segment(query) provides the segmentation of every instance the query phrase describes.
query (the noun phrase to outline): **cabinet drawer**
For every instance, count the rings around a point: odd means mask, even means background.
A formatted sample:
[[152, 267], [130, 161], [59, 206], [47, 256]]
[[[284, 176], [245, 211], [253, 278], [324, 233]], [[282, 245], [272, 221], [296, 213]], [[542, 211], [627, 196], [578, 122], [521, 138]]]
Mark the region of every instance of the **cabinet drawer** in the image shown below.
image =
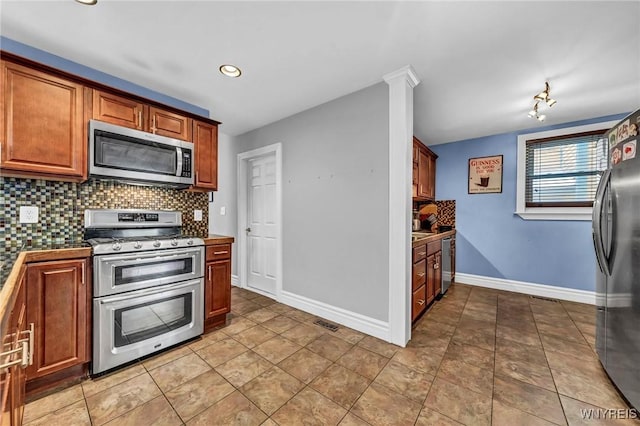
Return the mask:
[[437, 252], [437, 251], [441, 251], [442, 245], [442, 244], [441, 240], [437, 240], [435, 241], [429, 242], [427, 245], [427, 255], [430, 255]]
[[427, 253], [427, 249], [426, 245], [423, 245], [413, 248], [413, 256], [412, 254], [413, 259], [413, 263], [416, 263], [421, 260], [426, 258]]
[[425, 283], [426, 277], [426, 258], [413, 265], [412, 288], [414, 290], [421, 286]]
[[206, 251], [206, 260], [208, 261], [228, 259], [231, 257], [231, 244], [217, 244], [215, 245], [207, 246]]
[[426, 308], [427, 305], [426, 300], [426, 291], [425, 286], [420, 287], [420, 288], [413, 292], [412, 297], [412, 321], [416, 319]]

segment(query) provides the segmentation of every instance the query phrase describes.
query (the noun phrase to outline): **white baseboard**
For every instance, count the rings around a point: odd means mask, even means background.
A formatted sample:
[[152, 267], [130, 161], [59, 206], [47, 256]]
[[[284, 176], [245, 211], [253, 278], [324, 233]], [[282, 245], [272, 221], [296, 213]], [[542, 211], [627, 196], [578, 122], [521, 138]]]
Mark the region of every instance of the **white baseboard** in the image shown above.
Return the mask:
[[575, 302], [595, 305], [596, 299], [596, 292], [590, 291], [580, 290], [526, 282], [462, 273], [456, 272], [455, 282], [464, 284], [501, 290], [538, 296]]
[[240, 287], [239, 279], [238, 275], [233, 275], [232, 273], [231, 278], [231, 284], [234, 286]]
[[389, 323], [385, 322], [350, 311], [292, 293], [286, 291], [282, 291], [279, 302], [323, 318], [351, 328], [361, 332], [381, 339], [388, 342], [390, 338]]

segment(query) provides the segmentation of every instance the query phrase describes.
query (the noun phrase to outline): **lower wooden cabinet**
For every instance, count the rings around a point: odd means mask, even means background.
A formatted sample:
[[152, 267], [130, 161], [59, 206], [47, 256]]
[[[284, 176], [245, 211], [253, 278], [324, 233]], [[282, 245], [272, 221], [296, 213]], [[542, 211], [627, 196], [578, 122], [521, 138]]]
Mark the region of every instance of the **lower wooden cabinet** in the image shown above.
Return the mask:
[[216, 244], [207, 246], [206, 251], [205, 286], [204, 290], [205, 306], [205, 331], [211, 328], [226, 323], [226, 314], [230, 312], [231, 306], [231, 244]]
[[441, 263], [442, 257], [442, 242], [440, 238], [417, 246], [412, 249], [413, 260], [412, 273], [412, 321], [415, 321], [441, 293], [442, 281]]
[[35, 335], [33, 364], [26, 369], [29, 382], [54, 373], [90, 362], [91, 300], [91, 285], [88, 258], [79, 259], [29, 263], [27, 269], [26, 315], [28, 323], [33, 323], [35, 327]]

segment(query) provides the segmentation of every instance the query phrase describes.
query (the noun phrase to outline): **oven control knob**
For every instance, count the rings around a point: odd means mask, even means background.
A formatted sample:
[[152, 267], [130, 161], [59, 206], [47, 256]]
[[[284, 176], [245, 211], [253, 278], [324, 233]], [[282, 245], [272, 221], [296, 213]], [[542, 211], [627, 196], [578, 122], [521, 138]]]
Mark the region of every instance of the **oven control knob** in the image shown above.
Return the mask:
[[173, 238], [171, 242], [172, 247], [173, 246], [177, 246], [178, 244], [178, 240], [175, 238]]
[[190, 238], [187, 240], [187, 244], [190, 246], [194, 244], [194, 242], [192, 238]]
[[158, 240], [156, 240], [153, 244], [154, 247], [157, 248], [161, 246], [161, 242]]
[[122, 246], [119, 242], [114, 242], [112, 246], [112, 250], [117, 251], [121, 250]]
[[142, 243], [140, 241], [136, 241], [135, 243], [134, 241], [134, 247], [135, 249], [139, 249], [142, 248]]

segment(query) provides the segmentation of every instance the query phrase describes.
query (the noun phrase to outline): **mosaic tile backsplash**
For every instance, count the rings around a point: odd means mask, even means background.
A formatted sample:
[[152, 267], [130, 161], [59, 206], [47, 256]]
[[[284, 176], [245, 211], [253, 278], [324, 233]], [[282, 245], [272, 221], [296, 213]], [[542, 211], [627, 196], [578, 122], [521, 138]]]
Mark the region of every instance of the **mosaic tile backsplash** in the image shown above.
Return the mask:
[[439, 200], [435, 202], [437, 207], [438, 215], [438, 225], [446, 225], [455, 227], [456, 207], [456, 200]]
[[[115, 208], [166, 210], [177, 210], [182, 212], [183, 226], [183, 233], [198, 236], [207, 236], [208, 229], [208, 194], [155, 187], [135, 186], [108, 181], [90, 180], [80, 184], [76, 183], [0, 177], [3, 215], [0, 219], [4, 250], [6, 254], [18, 251], [24, 245], [45, 246], [53, 244], [75, 243], [83, 240], [84, 222], [84, 209]], [[19, 224], [19, 206], [37, 206], [40, 210], [38, 224]], [[202, 210], [205, 220], [196, 222], [192, 219], [194, 209]]]

